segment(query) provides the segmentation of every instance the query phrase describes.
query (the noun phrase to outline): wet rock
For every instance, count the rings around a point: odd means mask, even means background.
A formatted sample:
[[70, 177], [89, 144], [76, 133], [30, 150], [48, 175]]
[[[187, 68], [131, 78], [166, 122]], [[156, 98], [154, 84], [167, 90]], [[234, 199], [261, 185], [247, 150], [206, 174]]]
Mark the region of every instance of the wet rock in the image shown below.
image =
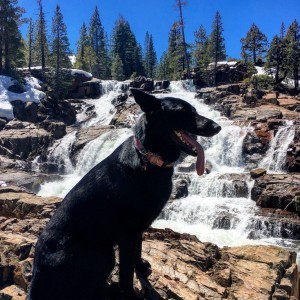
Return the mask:
[[258, 178], [262, 176], [266, 175], [267, 171], [266, 170], [262, 168], [257, 168], [259, 169], [254, 169], [250, 171], [251, 178], [254, 179]]
[[61, 201], [61, 199], [57, 197], [40, 197], [30, 193], [24, 191], [16, 187], [11, 186], [7, 187], [0, 187], [0, 216], [7, 217], [11, 217], [20, 219], [37, 217], [42, 218], [44, 209], [50, 206], [53, 207], [57, 207]]
[[135, 103], [131, 102], [125, 102], [125, 104], [117, 107], [117, 110], [115, 114], [110, 123], [110, 125], [112, 125], [118, 128], [122, 128], [126, 127], [127, 128], [131, 128], [134, 124], [135, 120], [139, 114], [140, 110], [139, 106]]
[[20, 100], [16, 100], [11, 102], [11, 103], [13, 107], [13, 111], [15, 118], [21, 121], [24, 121], [31, 122], [35, 123], [41, 120], [38, 115], [38, 104], [34, 102], [24, 102]]
[[0, 131], [0, 154], [9, 157], [7, 158], [20, 159], [25, 160], [29, 158], [34, 158], [42, 153], [48, 148], [52, 141], [52, 137], [51, 132], [47, 132], [46, 130], [37, 127], [33, 125], [31, 125], [24, 128], [17, 130], [12, 129], [4, 130]]
[[213, 229], [222, 229], [229, 230], [231, 227], [232, 229], [232, 223], [233, 225], [234, 221], [233, 215], [228, 212], [221, 212], [215, 219], [213, 223]]
[[256, 204], [261, 207], [273, 208], [286, 209], [290, 211], [296, 212], [296, 208], [295, 204], [293, 200], [300, 186], [300, 175], [296, 174], [268, 174], [263, 176], [256, 179], [254, 186], [251, 192], [251, 196], [252, 200], [256, 201]]
[[136, 77], [130, 84], [130, 87], [137, 88], [139, 88], [145, 91], [150, 91], [154, 90], [154, 80], [151, 78], [147, 78], [143, 76], [138, 76], [140, 77]]
[[84, 127], [79, 129], [76, 134], [76, 139], [72, 147], [71, 153], [72, 157], [76, 156], [81, 149], [88, 143], [106, 133], [110, 131], [115, 127], [111, 126], [101, 125], [103, 126], [98, 126]]
[[128, 95], [124, 93], [123, 93], [119, 95], [110, 102], [115, 106], [113, 107], [116, 107], [121, 105], [128, 99]]
[[180, 175], [178, 176], [173, 181], [173, 189], [170, 198], [172, 200], [188, 197], [188, 186], [190, 185], [191, 181], [189, 177], [189, 176]]
[[164, 81], [159, 81], [155, 82], [155, 90], [164, 90], [168, 89], [170, 85], [170, 81], [168, 80], [162, 80]]
[[277, 97], [276, 93], [269, 93], [264, 96], [263, 97], [264, 102], [267, 104], [271, 104], [278, 105], [279, 103], [277, 99]]

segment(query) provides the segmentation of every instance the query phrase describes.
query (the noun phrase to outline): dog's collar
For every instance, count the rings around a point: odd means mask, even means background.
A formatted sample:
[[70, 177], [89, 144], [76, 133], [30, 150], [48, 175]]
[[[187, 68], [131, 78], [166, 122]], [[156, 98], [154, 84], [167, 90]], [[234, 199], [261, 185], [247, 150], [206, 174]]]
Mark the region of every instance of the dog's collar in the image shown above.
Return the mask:
[[170, 168], [174, 167], [175, 162], [171, 163], [166, 163], [162, 158], [162, 157], [144, 148], [141, 141], [136, 137], [134, 137], [134, 145], [135, 147], [142, 156], [144, 164], [143, 168], [146, 170], [147, 168], [148, 163], [163, 168]]

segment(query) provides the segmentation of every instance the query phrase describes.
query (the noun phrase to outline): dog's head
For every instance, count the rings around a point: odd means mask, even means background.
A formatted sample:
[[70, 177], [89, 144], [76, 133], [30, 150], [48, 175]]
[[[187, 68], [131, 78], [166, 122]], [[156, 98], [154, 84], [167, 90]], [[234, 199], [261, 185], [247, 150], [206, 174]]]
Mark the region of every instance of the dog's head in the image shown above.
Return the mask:
[[156, 134], [161, 136], [164, 139], [170, 139], [182, 151], [189, 155], [197, 156], [197, 171], [199, 175], [204, 173], [204, 152], [202, 146], [198, 143], [193, 135], [209, 137], [213, 136], [221, 130], [220, 126], [212, 120], [198, 114], [195, 108], [187, 102], [181, 99], [170, 97], [159, 99], [154, 96], [137, 89], [131, 89], [131, 91], [137, 104], [141, 107], [142, 111], [146, 114], [147, 123], [155, 123]]

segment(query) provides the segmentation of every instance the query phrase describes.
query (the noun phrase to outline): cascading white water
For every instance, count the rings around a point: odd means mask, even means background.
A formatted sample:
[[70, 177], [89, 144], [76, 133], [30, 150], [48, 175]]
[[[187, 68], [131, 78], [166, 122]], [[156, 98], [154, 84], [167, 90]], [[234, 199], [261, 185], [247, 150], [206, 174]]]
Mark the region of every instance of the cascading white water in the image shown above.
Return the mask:
[[58, 169], [59, 170], [67, 174], [71, 173], [74, 171], [74, 167], [71, 161], [69, 153], [70, 153], [71, 149], [72, 146], [76, 139], [76, 135], [77, 131], [74, 131], [66, 135], [60, 140], [56, 141], [50, 149], [49, 147], [48, 154], [48, 161], [57, 163]]
[[284, 167], [286, 160], [286, 154], [289, 146], [293, 140], [295, 133], [295, 129], [293, 125], [293, 121], [286, 121], [286, 124], [280, 128], [271, 142], [270, 147], [267, 152], [265, 158], [261, 162], [259, 167], [264, 168], [268, 171], [275, 172], [285, 172]]
[[114, 115], [114, 107], [111, 102], [115, 98], [122, 92], [122, 88], [126, 87], [126, 83], [113, 80], [103, 80], [101, 83], [102, 91], [102, 95], [99, 99], [95, 100], [88, 100], [88, 102], [95, 105], [96, 116], [87, 122], [82, 126], [88, 127], [101, 124], [104, 125], [108, 125], [112, 119]]
[[77, 159], [77, 164], [70, 173], [64, 176], [60, 180], [51, 182], [47, 182], [42, 185], [38, 195], [43, 196], [49, 196], [53, 195], [61, 197], [64, 197], [73, 186], [91, 169], [102, 160], [105, 158], [126, 139], [131, 135], [131, 130], [127, 129], [117, 129], [102, 135], [94, 140], [85, 145], [85, 146], [80, 152]]
[[[158, 219], [152, 226], [160, 228], [168, 227], [180, 232], [185, 232], [197, 235], [200, 240], [213, 242], [221, 246], [262, 243], [269, 243], [276, 244], [282, 241], [269, 236], [267, 230], [261, 230], [261, 240], [251, 240], [249, 235], [256, 225], [258, 207], [250, 198], [250, 193], [253, 183], [243, 166], [242, 149], [244, 137], [253, 128], [247, 127], [239, 127], [203, 103], [203, 101], [195, 98], [195, 90], [190, 80], [185, 82], [171, 82], [171, 93], [167, 96], [171, 96], [184, 99], [193, 105], [200, 114], [216, 121], [222, 126], [222, 131], [212, 138], [198, 138], [205, 150], [206, 158], [212, 166], [211, 173], [200, 177], [193, 173], [188, 174], [191, 179], [191, 183], [189, 187], [189, 197], [174, 201], [168, 204]], [[87, 172], [96, 164], [111, 153], [115, 148], [131, 134], [131, 130], [123, 129], [109, 132], [86, 145], [81, 151], [77, 159], [77, 164], [73, 171], [62, 180], [44, 184], [39, 195], [55, 195], [64, 196], [80, 179]], [[98, 111], [96, 119], [84, 126], [89, 126], [93, 124], [106, 123], [113, 115], [110, 102], [120, 92], [121, 86], [114, 82], [107, 82], [106, 94], [97, 100], [92, 100]], [[165, 97], [165, 94], [158, 94], [157, 97]]]

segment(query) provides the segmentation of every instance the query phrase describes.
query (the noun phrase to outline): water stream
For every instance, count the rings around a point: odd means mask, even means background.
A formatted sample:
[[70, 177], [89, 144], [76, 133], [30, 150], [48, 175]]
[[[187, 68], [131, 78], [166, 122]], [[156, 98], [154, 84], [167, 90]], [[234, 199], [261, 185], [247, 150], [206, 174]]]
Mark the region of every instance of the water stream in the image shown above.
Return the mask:
[[[287, 245], [298, 251], [297, 245], [291, 240], [283, 240], [280, 236], [272, 237], [267, 229], [260, 232], [260, 239], [251, 239], [251, 233], [255, 228], [258, 218], [257, 213], [259, 209], [250, 198], [250, 193], [254, 182], [250, 179], [249, 172], [245, 170], [243, 163], [242, 152], [243, 139], [249, 131], [254, 130], [250, 127], [241, 127], [236, 125], [231, 121], [221, 116], [219, 112], [215, 111], [200, 100], [195, 98], [195, 91], [191, 82], [172, 82], [170, 96], [181, 98], [194, 105], [199, 113], [218, 122], [222, 127], [222, 131], [213, 138], [199, 138], [200, 143], [204, 146], [207, 161], [209, 161], [212, 167], [211, 173], [200, 177], [194, 171], [188, 174], [192, 181], [189, 187], [189, 196], [169, 203], [159, 217], [153, 224], [153, 227], [162, 228], [170, 228], [179, 232], [185, 232], [196, 235], [202, 241], [207, 241], [215, 243], [220, 246], [227, 246], [262, 243]], [[75, 133], [70, 134], [62, 139], [60, 145], [56, 145], [52, 153], [52, 160], [57, 156], [58, 163], [62, 158], [67, 165], [67, 173], [62, 180], [44, 184], [39, 194], [44, 196], [53, 195], [64, 196], [80, 179], [84, 174], [100, 161], [107, 156], [123, 141], [132, 134], [129, 129], [118, 129], [103, 135], [86, 145], [80, 152], [77, 165], [73, 166], [68, 163], [68, 155]], [[293, 124], [288, 122], [284, 127], [280, 128], [273, 139], [269, 150], [261, 165], [266, 167], [269, 171], [282, 172], [287, 148], [293, 137]], [[97, 124], [108, 124], [114, 114], [114, 110], [111, 101], [121, 90], [122, 85], [116, 82], [107, 82], [105, 94], [97, 100], [93, 100], [96, 108], [96, 117], [83, 125], [87, 127]], [[164, 94], [157, 94], [157, 97], [164, 97]]]

